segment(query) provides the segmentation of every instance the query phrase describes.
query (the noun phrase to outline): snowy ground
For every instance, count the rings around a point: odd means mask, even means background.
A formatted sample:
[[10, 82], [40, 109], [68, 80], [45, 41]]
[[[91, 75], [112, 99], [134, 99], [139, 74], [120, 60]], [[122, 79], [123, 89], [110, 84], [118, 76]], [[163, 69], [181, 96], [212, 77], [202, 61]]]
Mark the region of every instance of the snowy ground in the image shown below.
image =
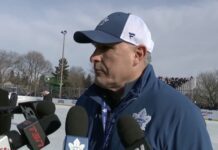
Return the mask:
[[210, 121], [206, 120], [207, 126], [208, 131], [210, 136], [213, 147], [214, 150], [218, 150], [218, 121]]
[[[61, 121], [62, 125], [61, 126], [57, 131], [50, 135], [48, 137], [50, 141], [50, 144], [43, 148], [42, 150], [62, 150], [63, 148], [63, 143], [65, 135], [65, 124], [66, 116], [68, 111], [71, 106], [57, 105], [56, 106], [56, 112], [55, 112], [58, 116]], [[206, 120], [208, 131], [210, 135], [211, 140], [213, 145], [214, 150], [218, 150], [218, 121], [210, 121]], [[17, 129], [15, 126], [23, 121], [24, 121], [24, 117], [21, 115], [15, 115], [13, 120], [12, 121], [12, 125], [11, 130], [13, 129]], [[25, 146], [23, 146], [23, 147], [18, 150], [25, 150], [29, 149]]]

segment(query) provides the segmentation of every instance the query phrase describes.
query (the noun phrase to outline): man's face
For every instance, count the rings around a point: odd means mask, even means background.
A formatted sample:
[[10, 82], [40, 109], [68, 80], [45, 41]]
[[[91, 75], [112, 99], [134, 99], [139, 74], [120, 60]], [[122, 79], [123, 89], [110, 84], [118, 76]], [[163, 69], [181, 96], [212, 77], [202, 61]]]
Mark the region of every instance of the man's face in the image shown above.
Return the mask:
[[95, 74], [95, 83], [101, 87], [115, 91], [123, 87], [128, 82], [132, 79], [132, 75], [134, 66], [135, 52], [135, 46], [124, 42], [120, 43], [111, 45], [104, 45], [96, 44], [94, 45], [96, 48], [93, 54], [91, 55], [90, 60], [93, 64], [93, 66]]

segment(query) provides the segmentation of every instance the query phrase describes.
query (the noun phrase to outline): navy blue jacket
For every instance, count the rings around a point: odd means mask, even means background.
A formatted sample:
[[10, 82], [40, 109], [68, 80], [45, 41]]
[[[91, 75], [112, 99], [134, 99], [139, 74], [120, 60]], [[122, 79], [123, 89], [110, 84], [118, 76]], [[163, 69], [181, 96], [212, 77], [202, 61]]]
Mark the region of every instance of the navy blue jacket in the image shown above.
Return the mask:
[[[137, 80], [135, 84], [126, 96], [122, 100], [120, 104], [116, 108], [111, 111], [110, 115], [111, 129], [107, 148], [112, 150], [117, 149], [122, 150], [124, 148], [119, 138], [116, 127], [116, 123], [119, 117], [124, 114], [128, 114], [133, 115], [134, 113], [139, 115], [143, 113], [142, 117], [145, 121], [144, 127], [144, 132], [145, 138], [150, 145], [151, 149], [163, 150], [211, 150], [212, 148], [210, 138], [207, 131], [205, 122], [200, 111], [191, 101], [191, 100], [184, 96], [168, 85], [156, 78], [155, 74], [151, 65], [148, 65], [145, 70], [142, 76]], [[76, 105], [82, 105], [86, 110], [89, 117], [89, 131], [88, 135], [89, 139], [89, 150], [95, 150], [103, 149], [104, 137], [104, 133], [102, 123], [102, 103], [104, 100], [104, 93], [101, 93], [100, 88], [93, 84], [78, 100]]]

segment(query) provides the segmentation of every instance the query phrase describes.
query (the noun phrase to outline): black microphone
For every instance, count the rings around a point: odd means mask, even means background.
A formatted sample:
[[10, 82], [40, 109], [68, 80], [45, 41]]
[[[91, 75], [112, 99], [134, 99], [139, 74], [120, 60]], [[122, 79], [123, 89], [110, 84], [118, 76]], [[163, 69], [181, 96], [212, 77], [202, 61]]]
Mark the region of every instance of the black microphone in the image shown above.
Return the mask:
[[46, 134], [46, 135], [50, 135], [51, 134], [60, 128], [61, 124], [61, 122], [56, 114], [50, 114], [52, 115], [45, 116], [39, 120], [39, 122], [42, 128]]
[[0, 135], [4, 134], [8, 131], [10, 130], [11, 126], [11, 115], [9, 114], [0, 114]]
[[0, 107], [0, 114], [23, 114], [26, 119], [31, 118], [38, 118], [38, 119], [42, 118], [42, 117], [47, 115], [54, 114], [55, 110], [55, 104], [53, 102], [47, 101], [31, 101], [29, 102], [19, 103], [18, 106], [14, 107], [9, 106], [5, 107]]
[[6, 134], [9, 140], [9, 145], [10, 143], [11, 150], [16, 150], [21, 147], [27, 144], [27, 142], [25, 138], [21, 135], [20, 134], [18, 131], [14, 130], [10, 131]]
[[[40, 122], [41, 127], [47, 136], [48, 135], [49, 135], [57, 130], [61, 125], [61, 123], [59, 119], [56, 114], [53, 114], [46, 116], [39, 120], [39, 124]], [[9, 139], [11, 147], [11, 148], [16, 149], [17, 149], [25, 145], [28, 145], [29, 148], [31, 148], [31, 145], [29, 145], [29, 141], [27, 140], [26, 136], [21, 134], [21, 135], [16, 131], [10, 131], [7, 135]]]
[[144, 133], [141, 129], [139, 125], [135, 119], [131, 116], [129, 115], [125, 115], [121, 117], [120, 117], [117, 124], [118, 134], [122, 143], [126, 150], [150, 150], [149, 145], [145, 139], [144, 137]]
[[7, 114], [9, 115], [10, 113], [10, 115], [15, 114], [21, 114], [22, 112], [21, 108], [17, 106], [0, 106], [0, 115]]
[[48, 139], [39, 122], [36, 118], [30, 118], [17, 125], [17, 127], [21, 134], [22, 135], [24, 136], [28, 144], [26, 145], [31, 149], [38, 150], [44, 147], [50, 143]]
[[79, 149], [88, 150], [88, 138], [85, 136], [87, 136], [88, 128], [88, 117], [86, 112], [84, 108], [80, 106], [72, 106], [68, 112], [66, 119], [65, 129], [66, 135], [64, 143], [64, 150]]
[[[9, 150], [11, 149], [9, 144], [9, 140], [7, 136], [8, 135], [4, 135], [10, 130], [11, 124], [11, 115], [9, 114], [0, 114], [0, 150], [2, 149], [3, 150]], [[0, 107], [6, 107], [10, 106], [8, 95], [8, 91], [1, 89], [0, 90]]]
[[[4, 134], [5, 133], [10, 130], [11, 124], [11, 115], [9, 114], [1, 114], [0, 112], [0, 124], [1, 122], [0, 129], [0, 135]], [[8, 91], [1, 89], [0, 90], [0, 107], [6, 107], [10, 106], [8, 96]]]
[[55, 110], [55, 104], [53, 102], [45, 101], [32, 101], [34, 102], [29, 102], [19, 103], [18, 105], [21, 109], [23, 114], [26, 119], [30, 118], [35, 117], [39, 119], [43, 117], [44, 116], [52, 114], [54, 114]]
[[[51, 134], [57, 130], [58, 130], [61, 125], [61, 123], [59, 119], [56, 114], [50, 114], [52, 115], [45, 116], [37, 122], [35, 119], [35, 117], [32, 122], [34, 123], [29, 123], [30, 118], [29, 120], [28, 118], [28, 123], [24, 123], [25, 121], [18, 125], [18, 130], [19, 130], [21, 134], [20, 134], [16, 131], [11, 131], [7, 133], [7, 135], [9, 139], [10, 145], [12, 149], [17, 149], [25, 145], [31, 149], [37, 149], [41, 146], [38, 147], [33, 144], [36, 139], [39, 139], [40, 136], [45, 134], [46, 136]], [[38, 125], [42, 127], [36, 127], [36, 129], [40, 128], [44, 131], [40, 131], [38, 136], [34, 139], [34, 135], [32, 138], [30, 135], [28, 130], [24, 129], [24, 124], [30, 124], [26, 126], [28, 128], [34, 125]], [[43, 147], [47, 145], [48, 143], [43, 146]]]

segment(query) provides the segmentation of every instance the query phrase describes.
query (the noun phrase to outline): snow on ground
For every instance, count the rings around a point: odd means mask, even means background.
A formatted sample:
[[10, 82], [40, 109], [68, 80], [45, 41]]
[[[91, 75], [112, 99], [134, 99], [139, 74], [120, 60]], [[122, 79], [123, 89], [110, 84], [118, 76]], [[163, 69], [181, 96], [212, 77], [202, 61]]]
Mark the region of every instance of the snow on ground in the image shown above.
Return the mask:
[[[56, 106], [56, 112], [55, 112], [58, 116], [62, 124], [60, 128], [55, 132], [48, 136], [50, 142], [51, 143], [42, 149], [43, 150], [62, 150], [63, 148], [63, 143], [65, 135], [65, 122], [67, 113], [71, 106], [57, 105]], [[207, 126], [208, 131], [210, 136], [213, 147], [214, 150], [218, 150], [218, 121], [216, 121], [206, 120]], [[17, 130], [16, 125], [24, 121], [24, 119], [23, 115], [19, 115], [18, 114], [14, 115], [14, 120], [13, 118], [12, 123], [11, 130]], [[23, 147], [18, 150], [25, 150], [29, 149], [25, 146], [23, 146]]]
[[206, 120], [207, 127], [211, 140], [213, 147], [214, 150], [218, 150], [218, 121], [216, 121]]

